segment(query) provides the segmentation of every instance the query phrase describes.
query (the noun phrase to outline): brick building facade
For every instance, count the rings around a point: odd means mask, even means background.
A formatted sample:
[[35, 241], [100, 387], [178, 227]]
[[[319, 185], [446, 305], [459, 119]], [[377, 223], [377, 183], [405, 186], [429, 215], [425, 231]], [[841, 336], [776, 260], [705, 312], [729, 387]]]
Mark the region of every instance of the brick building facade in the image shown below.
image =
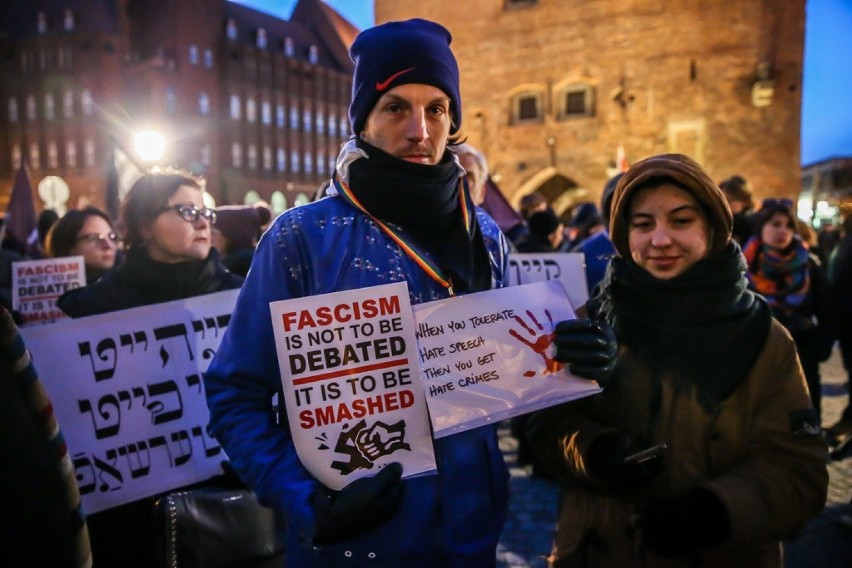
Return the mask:
[[605, 181], [614, 171], [617, 148], [621, 145], [629, 162], [662, 152], [683, 152], [695, 158], [719, 181], [736, 173], [749, 179], [758, 198], [771, 195], [797, 196], [800, 184], [800, 120], [805, 10], [805, 0], [741, 0], [735, 3], [718, 0], [473, 0], [450, 2], [437, 0], [375, 0], [376, 23], [421, 16], [444, 24], [454, 36], [452, 47], [460, 63], [464, 112], [463, 134], [487, 155], [490, 169], [514, 205], [525, 193], [541, 190], [559, 212], [577, 201], [597, 201]]
[[[349, 135], [347, 111], [350, 98], [352, 68], [346, 52], [358, 30], [320, 0], [299, 0], [289, 21], [222, 0], [8, 0], [0, 8], [0, 205], [4, 209], [16, 170], [24, 160], [28, 165], [34, 189], [44, 180], [63, 182], [71, 191], [63, 206], [74, 207], [86, 202], [106, 206], [107, 179], [115, 147], [132, 154], [132, 133], [151, 128], [165, 136], [167, 148], [161, 162], [202, 174], [207, 180], [208, 188], [219, 204], [265, 199], [279, 210], [309, 196], [328, 176], [341, 142]], [[42, 196], [35, 196], [37, 207], [58, 206]]]

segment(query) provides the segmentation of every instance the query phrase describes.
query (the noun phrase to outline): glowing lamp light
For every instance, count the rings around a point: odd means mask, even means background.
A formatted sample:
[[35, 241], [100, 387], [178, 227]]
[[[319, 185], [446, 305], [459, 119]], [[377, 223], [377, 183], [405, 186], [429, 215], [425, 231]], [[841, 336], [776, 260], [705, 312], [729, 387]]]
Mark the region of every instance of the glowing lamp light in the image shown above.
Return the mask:
[[150, 130], [138, 132], [134, 137], [134, 146], [136, 154], [140, 160], [147, 162], [157, 162], [162, 158], [165, 148], [165, 138], [160, 133]]

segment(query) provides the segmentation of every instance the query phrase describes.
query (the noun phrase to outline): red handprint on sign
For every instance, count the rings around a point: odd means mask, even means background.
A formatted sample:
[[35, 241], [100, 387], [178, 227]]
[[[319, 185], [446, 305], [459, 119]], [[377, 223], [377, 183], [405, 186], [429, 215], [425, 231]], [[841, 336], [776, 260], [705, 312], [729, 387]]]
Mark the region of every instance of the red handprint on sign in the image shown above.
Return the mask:
[[[531, 311], [527, 309], [526, 314], [532, 323], [532, 327], [518, 315], [512, 317], [532, 339], [523, 338], [518, 331], [511, 329], [508, 333], [544, 358], [545, 366], [543, 374], [547, 375], [558, 371], [564, 367], [564, 363], [557, 362], [552, 356], [554, 350], [552, 346], [555, 337], [553, 320], [549, 310], [544, 310], [549, 324], [547, 330]], [[523, 373], [525, 377], [532, 377], [536, 375], [536, 371], [529, 370]]]

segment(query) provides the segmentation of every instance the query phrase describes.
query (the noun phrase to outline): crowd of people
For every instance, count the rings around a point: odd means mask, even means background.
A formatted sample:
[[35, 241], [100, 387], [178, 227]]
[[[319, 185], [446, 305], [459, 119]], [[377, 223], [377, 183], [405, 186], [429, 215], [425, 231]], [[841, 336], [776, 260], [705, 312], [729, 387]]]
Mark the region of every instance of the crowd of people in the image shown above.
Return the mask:
[[[286, 563], [293, 566], [493, 566], [508, 507], [509, 478], [493, 424], [432, 440], [438, 473], [408, 478], [399, 464], [390, 464], [335, 491], [311, 475], [297, 449], [280, 401], [282, 387], [269, 303], [404, 281], [413, 304], [505, 287], [510, 254], [574, 252], [584, 254], [590, 299], [580, 318], [555, 323], [552, 356], [575, 376], [599, 382], [602, 393], [529, 414], [514, 432], [522, 439], [526, 459], [563, 487], [550, 564], [555, 567], [648, 565], [781, 566], [781, 544], [823, 509], [827, 488], [827, 444], [840, 445], [852, 430], [850, 406], [837, 424], [822, 424], [820, 368], [838, 342], [845, 368], [852, 376], [852, 215], [845, 219], [836, 235], [810, 235], [801, 227], [791, 200], [765, 197], [756, 210], [748, 181], [738, 174], [717, 184], [697, 162], [679, 153], [647, 157], [606, 182], [599, 203], [582, 202], [559, 214], [536, 192], [520, 198], [523, 226], [508, 239], [483, 208], [489, 170], [483, 154], [463, 141], [459, 72], [448, 30], [431, 21], [416, 19], [379, 25], [360, 33], [350, 49], [355, 71], [349, 117], [355, 135], [341, 147], [331, 179], [314, 202], [287, 211], [273, 220], [266, 205], [207, 207], [203, 180], [183, 171], [154, 171], [140, 178], [125, 197], [117, 220], [91, 205], [45, 222], [42, 256], [83, 256], [87, 285], [67, 292], [57, 302], [64, 314], [77, 318], [241, 288], [228, 328], [204, 378], [212, 434], [225, 449], [235, 474], [267, 505], [286, 519]], [[151, 547], [151, 497], [88, 516], [93, 566], [153, 566], [158, 562]], [[66, 559], [50, 558], [51, 565], [81, 565], [73, 537], [61, 541]], [[80, 530], [67, 506], [59, 532]], [[56, 471], [49, 481], [52, 494], [59, 491]], [[40, 530], [29, 543], [43, 542]]]

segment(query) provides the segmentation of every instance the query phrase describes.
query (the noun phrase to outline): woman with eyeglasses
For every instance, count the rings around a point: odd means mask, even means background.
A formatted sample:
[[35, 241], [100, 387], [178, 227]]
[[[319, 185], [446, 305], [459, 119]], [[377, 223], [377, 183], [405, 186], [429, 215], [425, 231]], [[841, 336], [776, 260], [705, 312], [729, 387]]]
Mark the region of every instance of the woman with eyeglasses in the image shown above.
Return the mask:
[[91, 284], [113, 267], [116, 262], [118, 240], [111, 220], [105, 212], [93, 206], [89, 206], [83, 209], [71, 209], [53, 225], [47, 235], [45, 244], [48, 255], [52, 257], [82, 256], [84, 260], [87, 284]]
[[787, 328], [794, 340], [817, 416], [821, 417], [821, 381], [819, 365], [830, 357], [833, 340], [833, 329], [829, 304], [828, 287], [823, 265], [799, 234], [792, 199], [764, 199], [761, 209], [754, 216], [754, 233], [742, 249], [747, 260], [749, 287], [764, 297], [771, 307], [773, 316]]
[[131, 187], [121, 207], [119, 224], [124, 230], [125, 260], [92, 285], [67, 292], [58, 301], [59, 307], [72, 317], [81, 317], [191, 297], [240, 287], [243, 279], [227, 270], [221, 263], [217, 251], [211, 247], [211, 229], [216, 219], [215, 210], [205, 207], [201, 180], [185, 172], [147, 173]]
[[[171, 301], [240, 287], [244, 279], [224, 269], [215, 250], [211, 245], [211, 228], [216, 219], [215, 211], [206, 207], [203, 200], [204, 190], [200, 179], [181, 171], [147, 173], [131, 187], [121, 206], [119, 226], [124, 230], [125, 260], [91, 285], [66, 292], [58, 301], [59, 307], [72, 317], [81, 317]], [[87, 519], [91, 540], [94, 565], [144, 567], [156, 565], [156, 559], [151, 556], [150, 544], [153, 539], [151, 518], [155, 496], [130, 503], [91, 515]]]
[[616, 252], [589, 310], [593, 319], [560, 322], [555, 329], [555, 359], [566, 363], [571, 371], [588, 377], [593, 369], [605, 389], [601, 394], [531, 414], [526, 433], [539, 463], [564, 484], [550, 566], [632, 566], [779, 567], [783, 564], [781, 540], [795, 533], [823, 509], [827, 492], [826, 447], [817, 425], [792, 340], [780, 324], [772, 319], [767, 303], [747, 288], [745, 260], [732, 237], [732, 214], [719, 187], [695, 161], [683, 155], [671, 154], [649, 157], [633, 165], [618, 182], [612, 202], [611, 236]]

